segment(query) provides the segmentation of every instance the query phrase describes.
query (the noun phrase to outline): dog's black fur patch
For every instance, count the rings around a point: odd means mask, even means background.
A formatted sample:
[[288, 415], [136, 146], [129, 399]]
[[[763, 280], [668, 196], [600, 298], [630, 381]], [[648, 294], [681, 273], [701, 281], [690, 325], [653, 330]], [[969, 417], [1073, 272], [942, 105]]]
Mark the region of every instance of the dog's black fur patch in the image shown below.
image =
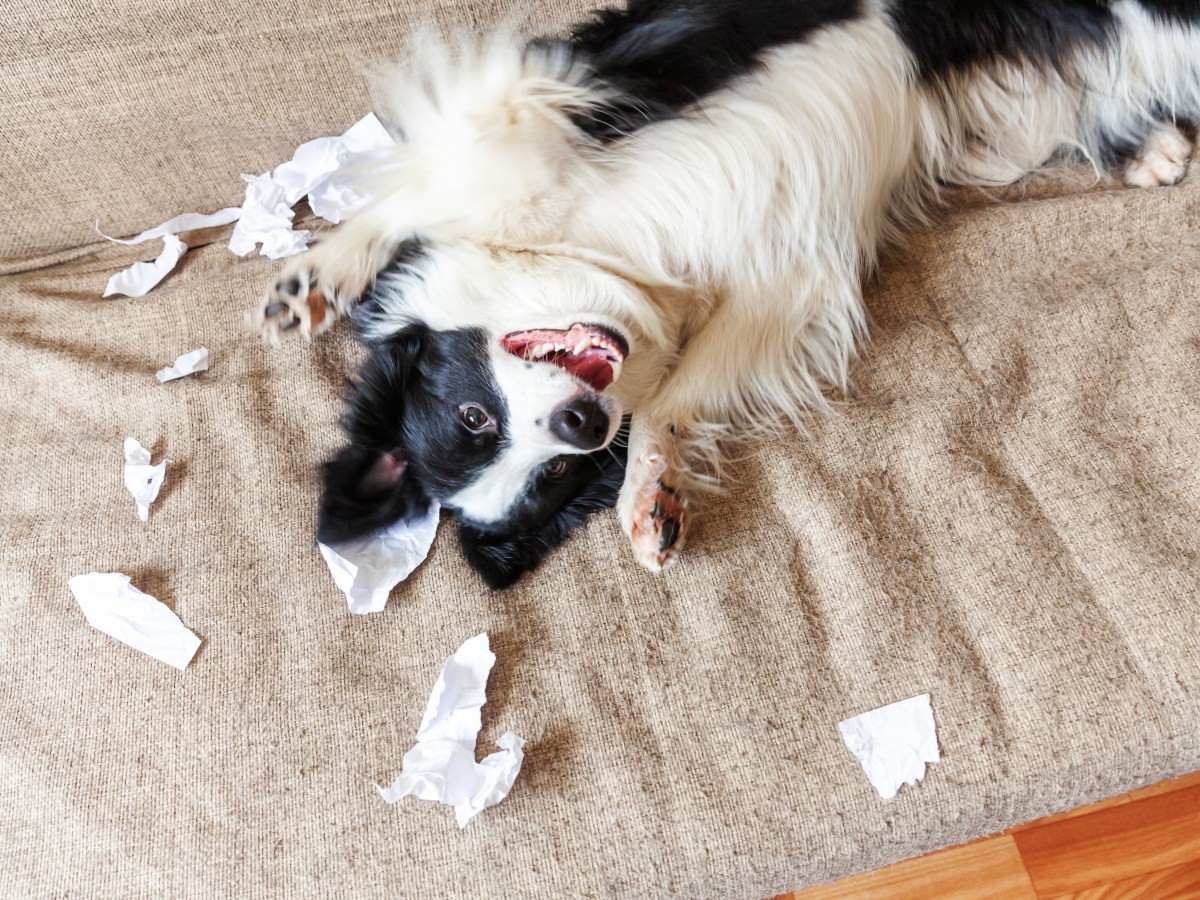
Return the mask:
[[1136, 0], [1140, 5], [1161, 21], [1183, 24], [1200, 24], [1200, 4], [1195, 0]]
[[[624, 477], [626, 460], [623, 435], [618, 435], [611, 447], [586, 455], [572, 455], [558, 458], [567, 468], [562, 474], [552, 477], [549, 463], [534, 479], [522, 501], [502, 527], [482, 526], [466, 521], [460, 522], [459, 535], [466, 558], [493, 589], [509, 587], [520, 575], [536, 566], [549, 552], [562, 544], [573, 530], [581, 525], [594, 513], [614, 506]], [[547, 519], [546, 510], [555, 510]]]
[[917, 62], [919, 73], [924, 77], [936, 76], [955, 70], [1001, 62], [1027, 62], [1039, 67], [1063, 69], [1078, 50], [1102, 45], [1108, 41], [1114, 22], [1109, 3], [1104, 0], [933, 0], [900, 0], [892, 5], [890, 12], [898, 32]]
[[[922, 77], [936, 76], [954, 70], [1003, 62], [1069, 71], [1069, 64], [1080, 50], [1104, 46], [1112, 39], [1116, 24], [1112, 0], [896, 0], [889, 12], [902, 39], [916, 60]], [[1183, 23], [1200, 23], [1200, 4], [1194, 0], [1134, 0], [1158, 19]]]
[[577, 117], [577, 126], [599, 140], [614, 140], [653, 122], [673, 118], [700, 99], [729, 85], [732, 80], [758, 67], [764, 50], [801, 41], [815, 30], [853, 18], [861, 12], [859, 0], [633, 0], [626, 8], [600, 11], [573, 32], [569, 42], [575, 56], [589, 67], [597, 79], [617, 90], [612, 102]]

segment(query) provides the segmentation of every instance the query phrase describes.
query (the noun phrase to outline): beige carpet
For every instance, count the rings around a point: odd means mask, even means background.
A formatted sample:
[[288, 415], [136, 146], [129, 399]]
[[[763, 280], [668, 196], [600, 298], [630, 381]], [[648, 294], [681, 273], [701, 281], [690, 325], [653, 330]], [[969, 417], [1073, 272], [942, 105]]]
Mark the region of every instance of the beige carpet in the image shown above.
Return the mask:
[[[91, 221], [128, 234], [177, 213], [239, 202], [238, 172], [266, 170], [305, 138], [342, 131], [367, 108], [348, 55], [394, 45], [414, 17], [398, 4], [176, 4], [152, 16], [130, 0], [83, 18], [75, 7], [20, 2], [0, 40], [6, 59], [0, 107], [16, 136], [0, 143], [5, 220], [0, 338], [0, 524], [0, 894], [41, 895], [575, 895], [759, 897], [873, 867], [1200, 767], [1200, 378], [1200, 178], [1170, 190], [976, 196], [889, 261], [869, 296], [876, 338], [855, 370], [860, 395], [807, 433], [752, 447], [731, 493], [697, 525], [683, 565], [659, 578], [633, 567], [615, 521], [603, 516], [512, 592], [491, 595], [463, 563], [451, 528], [444, 527], [430, 559], [376, 616], [350, 618], [313, 544], [317, 465], [337, 442], [338, 393], [356, 355], [347, 335], [272, 351], [241, 331], [240, 317], [276, 266], [265, 259], [237, 260], [220, 241], [192, 252], [172, 278], [146, 299], [99, 301], [105, 278], [138, 252], [92, 242]], [[497, 653], [480, 750], [509, 728], [527, 738], [527, 761], [510, 797], [459, 832], [448, 808], [409, 800], [389, 808], [371, 786], [396, 776], [442, 661], [462, 640], [486, 628]], [[926, 690], [932, 694], [943, 759], [918, 787], [881, 802], [839, 740], [837, 720]], [[122, 572], [173, 607], [205, 643], [183, 675], [88, 628], [66, 587], [68, 577], [93, 570]], [[121, 482], [121, 440], [129, 434], [173, 461], [149, 524], [140, 524]], [[152, 373], [202, 343], [213, 350], [210, 372], [162, 386]], [[493, 19], [484, 6], [442, 11], [451, 17]], [[527, 19], [562, 22], [570, 11], [554, 6]]]

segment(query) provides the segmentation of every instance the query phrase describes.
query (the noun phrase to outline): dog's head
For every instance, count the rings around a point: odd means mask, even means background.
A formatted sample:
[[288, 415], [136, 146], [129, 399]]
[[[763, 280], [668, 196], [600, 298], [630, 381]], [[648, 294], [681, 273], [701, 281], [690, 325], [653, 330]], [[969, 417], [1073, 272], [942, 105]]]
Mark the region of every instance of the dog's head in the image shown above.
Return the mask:
[[671, 359], [655, 305], [631, 280], [598, 266], [560, 255], [500, 251], [468, 242], [407, 243], [359, 307], [356, 320], [370, 353], [354, 386], [344, 425], [351, 441], [327, 466], [317, 537], [334, 544], [425, 511], [433, 498], [457, 516], [466, 557], [492, 587], [505, 587], [535, 565], [593, 512], [614, 505], [624, 474], [624, 442], [617, 440], [625, 414], [652, 390]]
[[327, 464], [317, 539], [334, 544], [424, 512], [433, 498], [459, 516], [461, 541], [468, 559], [492, 587], [505, 587], [541, 560], [593, 511], [613, 506], [624, 473], [623, 449], [613, 444], [623, 422], [620, 404], [603, 392], [618, 376], [629, 345], [615, 328], [578, 322], [567, 328], [530, 330], [495, 336], [476, 326], [439, 331], [412, 324], [373, 345], [356, 383], [344, 423], [351, 443]]

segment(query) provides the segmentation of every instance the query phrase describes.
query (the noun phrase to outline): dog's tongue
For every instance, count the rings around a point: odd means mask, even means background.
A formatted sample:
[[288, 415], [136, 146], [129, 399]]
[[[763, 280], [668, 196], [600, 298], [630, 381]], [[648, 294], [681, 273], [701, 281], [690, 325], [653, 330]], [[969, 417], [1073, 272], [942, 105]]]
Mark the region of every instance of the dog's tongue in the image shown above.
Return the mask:
[[616, 380], [625, 354], [624, 341], [607, 329], [577, 323], [567, 330], [540, 329], [512, 333], [503, 337], [500, 342], [506, 351], [522, 359], [552, 363], [588, 385], [597, 392], [601, 392]]

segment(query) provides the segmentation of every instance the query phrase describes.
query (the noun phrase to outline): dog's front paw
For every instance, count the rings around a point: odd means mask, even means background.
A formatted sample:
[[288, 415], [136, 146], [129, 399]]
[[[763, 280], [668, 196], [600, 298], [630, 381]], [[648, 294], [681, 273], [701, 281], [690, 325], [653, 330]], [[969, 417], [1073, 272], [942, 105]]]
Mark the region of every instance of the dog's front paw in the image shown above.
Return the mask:
[[641, 565], [653, 572], [660, 572], [672, 565], [685, 543], [689, 516], [687, 499], [679, 489], [679, 480], [670, 469], [661, 453], [648, 452], [640, 454], [629, 468], [618, 506], [622, 526], [630, 541], [634, 556]]
[[364, 287], [351, 277], [339, 277], [323, 266], [319, 271], [315, 266], [315, 261], [310, 253], [299, 257], [285, 268], [259, 305], [246, 313], [248, 325], [257, 329], [274, 345], [278, 346], [280, 333], [298, 328], [303, 337], [310, 338], [325, 331], [357, 301]]

